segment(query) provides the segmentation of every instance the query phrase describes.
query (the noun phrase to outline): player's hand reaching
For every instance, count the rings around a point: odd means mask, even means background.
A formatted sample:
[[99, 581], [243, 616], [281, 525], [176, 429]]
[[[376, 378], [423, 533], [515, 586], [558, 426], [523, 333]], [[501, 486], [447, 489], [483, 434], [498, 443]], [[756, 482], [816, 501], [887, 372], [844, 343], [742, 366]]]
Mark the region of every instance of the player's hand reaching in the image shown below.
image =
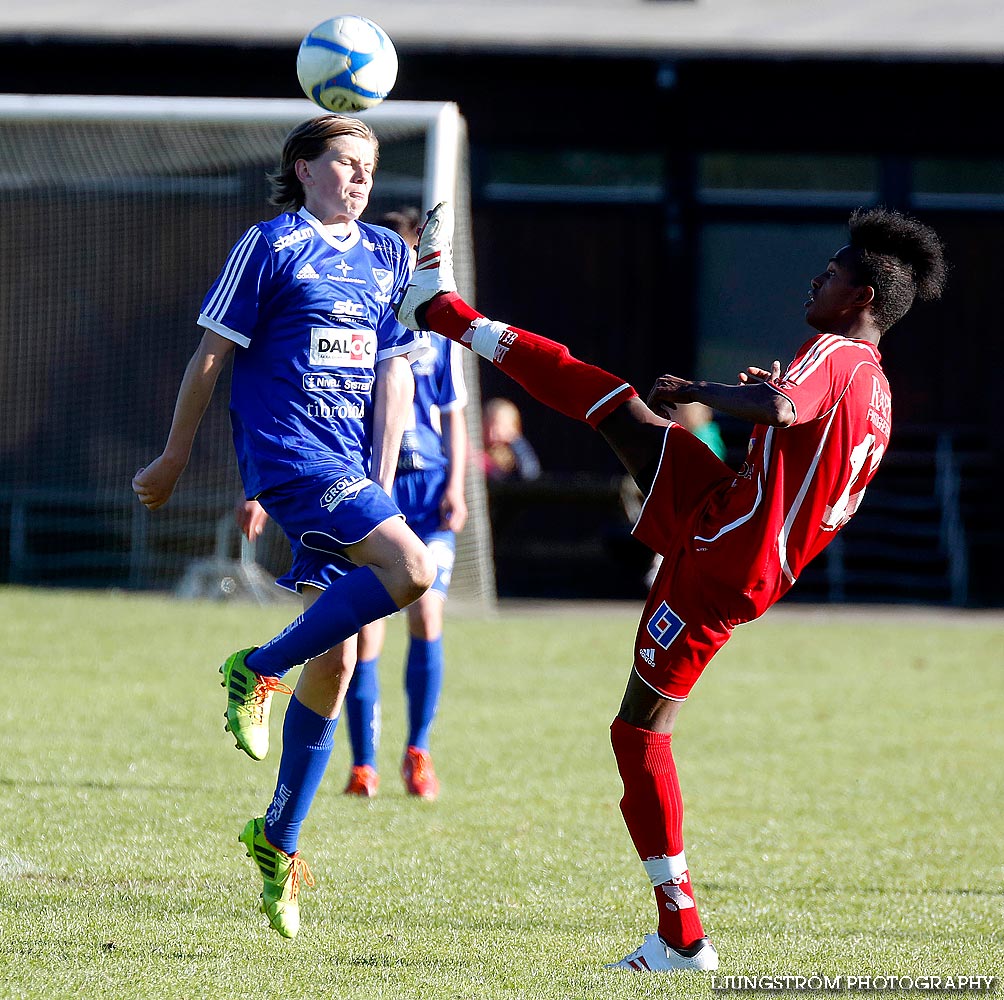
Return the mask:
[[695, 400], [693, 393], [695, 385], [693, 381], [666, 374], [657, 379], [646, 400], [648, 407], [658, 415], [668, 419], [672, 419], [672, 413], [678, 403], [689, 403]]
[[238, 528], [249, 541], [253, 541], [261, 536], [268, 518], [268, 514], [257, 500], [243, 500], [235, 507], [235, 517]]
[[185, 467], [162, 454], [147, 466], [139, 469], [132, 479], [132, 487], [141, 503], [152, 511], [164, 506], [170, 498]]
[[793, 422], [795, 414], [791, 402], [780, 392], [781, 368], [779, 361], [773, 361], [770, 371], [753, 365], [738, 376], [738, 385], [683, 379], [670, 375], [664, 375], [657, 380], [646, 401], [650, 409], [663, 419], [674, 420], [676, 405], [694, 402], [704, 403], [714, 409], [753, 423], [763, 423], [770, 426], [787, 427]]

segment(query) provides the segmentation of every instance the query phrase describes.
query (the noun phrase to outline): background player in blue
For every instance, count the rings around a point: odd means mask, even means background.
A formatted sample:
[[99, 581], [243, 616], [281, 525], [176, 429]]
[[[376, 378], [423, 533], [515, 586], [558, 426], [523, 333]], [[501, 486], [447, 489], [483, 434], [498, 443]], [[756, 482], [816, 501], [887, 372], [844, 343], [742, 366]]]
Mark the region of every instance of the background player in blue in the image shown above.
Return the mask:
[[[467, 432], [462, 412], [467, 400], [459, 352], [444, 339], [432, 334], [432, 349], [411, 362], [416, 387], [413, 413], [402, 440], [393, 496], [410, 525], [429, 547], [439, 567], [436, 581], [427, 593], [408, 608], [409, 644], [404, 675], [408, 706], [408, 736], [400, 770], [408, 793], [431, 800], [437, 796], [439, 787], [429, 751], [429, 732], [434, 719], [442, 687], [443, 665], [443, 610], [453, 569], [456, 533], [462, 530], [467, 516], [464, 488], [467, 452]], [[354, 763], [344, 792], [371, 798], [376, 794], [379, 782], [376, 759], [381, 725], [378, 665], [387, 627], [383, 620], [366, 625], [359, 634], [358, 661], [344, 702]], [[406, 207], [382, 216], [379, 222], [401, 235], [412, 249], [418, 242], [421, 213], [417, 208]]]
[[204, 302], [198, 322], [206, 331], [183, 376], [166, 446], [160, 456], [135, 475], [132, 487], [151, 511], [167, 503], [189, 459], [194, 438], [225, 361], [233, 356], [231, 412], [234, 443], [247, 499], [256, 499], [287, 535], [294, 553], [291, 571], [281, 582], [302, 592], [305, 612], [281, 633], [261, 646], [234, 652], [221, 667], [227, 694], [227, 726], [245, 753], [259, 761], [267, 754], [269, 709], [273, 690], [290, 691], [278, 679], [295, 665], [305, 663], [283, 722], [283, 747], [274, 796], [264, 816], [249, 820], [240, 836], [263, 876], [262, 910], [282, 936], [294, 937], [299, 927], [298, 890], [311, 874], [297, 852], [298, 836], [330, 756], [336, 722], [355, 661], [355, 636], [363, 626], [417, 600], [435, 580], [435, 562], [390, 498], [401, 436], [411, 410], [414, 387], [408, 355], [428, 342], [397, 324], [389, 303], [409, 278], [409, 249], [396, 233], [357, 221], [368, 202], [378, 155], [377, 137], [363, 121], [326, 114], [303, 123], [287, 136], [272, 184], [272, 203], [284, 210], [276, 218], [253, 225], [235, 245]]
[[[459, 351], [456, 345], [434, 334], [430, 350], [411, 363], [416, 385], [412, 421], [403, 436], [393, 496], [412, 528], [429, 547], [439, 568], [434, 586], [407, 609], [409, 640], [404, 679], [408, 706], [408, 734], [400, 770], [408, 794], [433, 800], [440, 788], [429, 751], [429, 732], [435, 717], [443, 680], [443, 613], [455, 557], [455, 534], [462, 530], [468, 513], [464, 496], [467, 438], [463, 409], [467, 401]], [[378, 661], [383, 645], [386, 623], [382, 621], [366, 625], [359, 634], [358, 662], [347, 693], [345, 705], [354, 762], [345, 793], [370, 797], [376, 794], [379, 779], [376, 756], [380, 730]]]

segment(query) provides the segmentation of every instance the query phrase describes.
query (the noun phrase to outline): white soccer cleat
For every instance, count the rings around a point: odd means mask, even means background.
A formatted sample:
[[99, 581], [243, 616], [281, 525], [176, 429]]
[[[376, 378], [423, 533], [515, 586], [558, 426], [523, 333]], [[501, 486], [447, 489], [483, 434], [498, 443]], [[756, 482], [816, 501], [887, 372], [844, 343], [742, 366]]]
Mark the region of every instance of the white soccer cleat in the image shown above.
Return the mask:
[[716, 971], [719, 963], [717, 953], [709, 938], [703, 937], [687, 948], [679, 950], [668, 947], [657, 933], [646, 935], [642, 946], [618, 962], [607, 964], [604, 968], [642, 972], [707, 971]]
[[394, 308], [399, 321], [413, 331], [424, 329], [415, 313], [439, 293], [456, 291], [451, 243], [454, 229], [454, 215], [449, 203], [444, 201], [428, 212], [426, 222], [420, 231], [415, 268], [402, 297]]

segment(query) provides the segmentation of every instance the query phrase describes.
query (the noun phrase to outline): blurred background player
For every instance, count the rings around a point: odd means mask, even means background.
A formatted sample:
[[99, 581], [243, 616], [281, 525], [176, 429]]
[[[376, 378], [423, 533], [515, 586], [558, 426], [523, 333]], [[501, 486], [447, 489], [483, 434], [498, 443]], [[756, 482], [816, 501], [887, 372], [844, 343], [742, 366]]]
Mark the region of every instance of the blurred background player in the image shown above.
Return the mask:
[[521, 413], [512, 401], [504, 398], [492, 398], [485, 403], [482, 410], [482, 418], [484, 449], [482, 456], [482, 465], [487, 479], [494, 482], [515, 480], [532, 481], [540, 476], [541, 469], [538, 457], [534, 449], [523, 433]]
[[[533, 397], [566, 415], [587, 422], [603, 436], [646, 497], [634, 534], [664, 560], [647, 600], [636, 635], [632, 672], [610, 736], [624, 790], [620, 811], [655, 892], [659, 925], [640, 947], [609, 967], [639, 971], [716, 970], [719, 960], [698, 915], [683, 842], [683, 801], [672, 748], [672, 732], [683, 703], [715, 653], [729, 640], [735, 626], [759, 617], [789, 590], [809, 561], [819, 554], [855, 513], [889, 443], [892, 399], [878, 348], [883, 335], [920, 299], [940, 298], [947, 271], [938, 234], [912, 218], [882, 209], [859, 210], [849, 218], [849, 240], [811, 281], [803, 315], [814, 332], [782, 375], [779, 361], [769, 370], [751, 365], [734, 386], [662, 375], [645, 403], [618, 377], [574, 358], [562, 344], [481, 316], [456, 293], [452, 273], [450, 208], [441, 205], [430, 214], [419, 244], [419, 265], [396, 311], [406, 326], [436, 330], [468, 347], [520, 383]], [[744, 465], [736, 473], [672, 418], [678, 403], [700, 402], [754, 425]]]
[[[464, 489], [468, 443], [464, 414], [467, 399], [459, 346], [433, 333], [429, 349], [411, 362], [416, 391], [411, 416], [403, 434], [392, 496], [411, 527], [428, 547], [437, 564], [437, 576], [431, 588], [407, 609], [409, 640], [404, 673], [409, 728], [401, 768], [402, 779], [409, 794], [432, 800], [438, 795], [439, 785], [429, 750], [430, 729], [436, 714], [443, 682], [443, 628], [444, 608], [454, 564], [457, 533], [463, 529], [467, 514]], [[381, 720], [378, 665], [386, 630], [385, 619], [366, 625], [359, 634], [357, 665], [346, 695], [345, 706], [353, 763], [345, 794], [374, 797], [379, 783], [377, 759]], [[419, 209], [406, 208], [383, 216], [381, 223], [399, 233], [411, 247], [418, 241]]]
[[303, 595], [304, 613], [270, 642], [233, 653], [220, 668], [227, 693], [227, 727], [246, 754], [259, 761], [268, 751], [270, 701], [275, 690], [290, 691], [279, 679], [296, 664], [305, 663], [284, 717], [282, 751], [274, 795], [264, 815], [249, 820], [240, 837], [263, 877], [262, 910], [278, 933], [293, 938], [299, 927], [298, 890], [310, 873], [298, 852], [299, 832], [327, 766], [341, 704], [355, 661], [355, 637], [361, 626], [418, 600], [436, 578], [433, 559], [390, 498], [400, 440], [411, 410], [413, 383], [408, 355], [425, 341], [398, 324], [389, 304], [409, 278], [410, 251], [398, 234], [357, 221], [369, 201], [378, 155], [378, 139], [366, 123], [340, 115], [322, 115], [293, 128], [284, 142], [279, 169], [272, 175], [272, 203], [283, 210], [275, 219], [254, 225], [238, 240], [204, 301], [198, 322], [206, 332], [183, 377], [167, 442], [162, 454], [134, 476], [133, 489], [151, 511], [167, 503], [190, 457], [195, 435], [225, 362], [233, 356], [231, 415], [239, 468], [248, 502], [243, 525], [249, 536], [259, 530], [263, 509], [282, 527], [293, 550], [292, 570], [279, 582]]
[[724, 461], [726, 456], [726, 447], [712, 408], [703, 403], [697, 402], [677, 403], [673, 416], [673, 420], [688, 430], [709, 447], [713, 454]]

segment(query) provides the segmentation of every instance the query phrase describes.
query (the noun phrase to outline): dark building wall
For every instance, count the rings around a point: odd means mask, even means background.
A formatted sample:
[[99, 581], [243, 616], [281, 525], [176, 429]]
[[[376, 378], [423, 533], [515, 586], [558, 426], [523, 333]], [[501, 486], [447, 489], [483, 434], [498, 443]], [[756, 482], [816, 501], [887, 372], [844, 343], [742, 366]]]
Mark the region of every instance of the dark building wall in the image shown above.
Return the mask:
[[[700, 200], [696, 179], [698, 158], [709, 153], [806, 153], [881, 157], [880, 200], [897, 207], [910, 207], [909, 163], [917, 157], [996, 158], [1004, 166], [1004, 133], [986, 122], [987, 101], [1004, 85], [1004, 62], [771, 58], [636, 57], [402, 49], [395, 99], [456, 100], [468, 122], [471, 143], [479, 305], [488, 312], [570, 342], [581, 356], [619, 372], [644, 390], [661, 370], [689, 374], [697, 356], [697, 260], [701, 227], [714, 221], [844, 223], [846, 205], [707, 204]], [[947, 204], [920, 213], [944, 234], [954, 269], [946, 300], [910, 315], [884, 345], [900, 425], [924, 424], [975, 433], [985, 466], [1000, 468], [1002, 440], [994, 431], [1002, 336], [997, 287], [1004, 262], [1004, 209], [992, 200], [984, 210]], [[277, 97], [299, 97], [292, 46], [0, 39], [0, 90], [11, 92]], [[494, 196], [480, 183], [483, 165], [504, 154], [565, 149], [653, 153], [663, 157], [665, 196], [649, 202], [533, 202]], [[601, 443], [583, 427], [557, 420], [490, 370], [485, 370], [483, 394], [508, 394], [519, 401], [547, 469], [615, 475], [617, 469]], [[988, 527], [981, 550], [1000, 553], [1000, 535]], [[805, 280], [814, 272], [816, 261], [807, 261]]]

